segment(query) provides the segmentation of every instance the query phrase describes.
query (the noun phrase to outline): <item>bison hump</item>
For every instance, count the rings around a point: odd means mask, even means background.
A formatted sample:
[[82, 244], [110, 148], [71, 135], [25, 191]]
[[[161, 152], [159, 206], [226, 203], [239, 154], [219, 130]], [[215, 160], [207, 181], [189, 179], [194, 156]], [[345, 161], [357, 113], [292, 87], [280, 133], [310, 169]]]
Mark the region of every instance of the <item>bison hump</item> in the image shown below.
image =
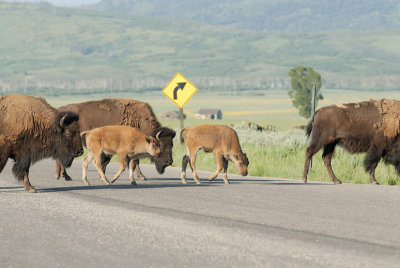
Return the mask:
[[39, 135], [42, 131], [51, 127], [53, 123], [56, 114], [55, 109], [48, 104], [43, 98], [14, 94], [15, 95], [6, 95], [1, 98], [0, 103], [0, 112], [2, 116], [0, 119], [3, 133], [8, 136], [16, 136], [29, 133]]

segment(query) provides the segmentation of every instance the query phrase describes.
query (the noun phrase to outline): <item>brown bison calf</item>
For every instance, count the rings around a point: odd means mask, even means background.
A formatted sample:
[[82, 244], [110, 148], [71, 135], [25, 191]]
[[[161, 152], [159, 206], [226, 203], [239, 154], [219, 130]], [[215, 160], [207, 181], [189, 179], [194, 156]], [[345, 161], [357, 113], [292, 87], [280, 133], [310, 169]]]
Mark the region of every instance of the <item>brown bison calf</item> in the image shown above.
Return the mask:
[[313, 117], [313, 124], [310, 123], [307, 127], [306, 134], [311, 137], [310, 143], [306, 150], [306, 154], [303, 175], [303, 179], [306, 183], [311, 157], [321, 149], [323, 148], [323, 153], [322, 157], [331, 180], [335, 183], [342, 183], [336, 177], [332, 169], [331, 161], [336, 145], [339, 145], [351, 153], [362, 153], [366, 152], [364, 163], [365, 170], [370, 173], [370, 181], [374, 184], [378, 184], [375, 178], [375, 170], [381, 158], [387, 163], [394, 165], [398, 174], [400, 175], [400, 101], [381, 99], [383, 100], [373, 100], [356, 103], [352, 103], [323, 107], [316, 111]]
[[[88, 148], [89, 152], [82, 162], [83, 172], [83, 180], [86, 185], [89, 185], [87, 178], [87, 168], [90, 162], [94, 159], [94, 164], [101, 178], [106, 184], [110, 184], [105, 175], [101, 167], [101, 154], [110, 155], [118, 154], [120, 162], [120, 169], [114, 176], [111, 181], [111, 184], [118, 179], [118, 178], [126, 168], [126, 159], [138, 159], [143, 156], [149, 155], [156, 156], [160, 153], [160, 146], [158, 141], [158, 137], [147, 136], [137, 129], [127, 126], [113, 125], [115, 126], [105, 126], [82, 132], [81, 134], [83, 145]], [[133, 166], [129, 165], [130, 176], [131, 184], [136, 184], [133, 175]]]
[[247, 176], [247, 169], [249, 162], [247, 156], [242, 152], [237, 133], [230, 127], [219, 125], [199, 125], [201, 126], [187, 127], [182, 129], [180, 133], [180, 139], [181, 143], [185, 142], [187, 149], [187, 154], [183, 157], [181, 178], [183, 183], [186, 184], [186, 168], [189, 161], [190, 161], [190, 166], [192, 170], [194, 178], [197, 184], [201, 184], [195, 169], [195, 164], [197, 152], [201, 149], [205, 152], [212, 152], [216, 159], [217, 165], [217, 169], [216, 171], [209, 180], [210, 181], [216, 178], [219, 172], [224, 168], [223, 180], [226, 184], [230, 184], [227, 177], [228, 159], [234, 162], [235, 166], [242, 176]]

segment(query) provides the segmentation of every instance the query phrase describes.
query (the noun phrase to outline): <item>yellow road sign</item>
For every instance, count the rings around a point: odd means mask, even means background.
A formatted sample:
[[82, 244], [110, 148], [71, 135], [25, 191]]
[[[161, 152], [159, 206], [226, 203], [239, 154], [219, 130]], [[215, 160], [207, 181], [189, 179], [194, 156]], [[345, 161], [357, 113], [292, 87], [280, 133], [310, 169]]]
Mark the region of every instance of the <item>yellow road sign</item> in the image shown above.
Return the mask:
[[182, 109], [183, 107], [192, 96], [197, 92], [198, 88], [195, 86], [189, 81], [181, 74], [178, 72], [162, 91], [165, 95], [173, 101], [178, 107]]

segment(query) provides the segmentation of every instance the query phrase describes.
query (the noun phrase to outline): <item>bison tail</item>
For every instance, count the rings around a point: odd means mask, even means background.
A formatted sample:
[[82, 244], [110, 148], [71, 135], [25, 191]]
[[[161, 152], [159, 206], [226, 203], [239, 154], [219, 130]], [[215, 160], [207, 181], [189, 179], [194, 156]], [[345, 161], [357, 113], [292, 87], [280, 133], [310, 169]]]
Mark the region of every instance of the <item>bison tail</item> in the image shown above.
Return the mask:
[[306, 130], [305, 130], [307, 137], [310, 137], [312, 131], [313, 125], [313, 120], [311, 120], [306, 127]]
[[87, 148], [86, 139], [86, 135], [87, 135], [89, 131], [85, 131], [80, 133], [82, 144], [83, 146]]
[[184, 138], [183, 134], [186, 130], [186, 128], [182, 128], [180, 132], [180, 141], [182, 145], [184, 142]]

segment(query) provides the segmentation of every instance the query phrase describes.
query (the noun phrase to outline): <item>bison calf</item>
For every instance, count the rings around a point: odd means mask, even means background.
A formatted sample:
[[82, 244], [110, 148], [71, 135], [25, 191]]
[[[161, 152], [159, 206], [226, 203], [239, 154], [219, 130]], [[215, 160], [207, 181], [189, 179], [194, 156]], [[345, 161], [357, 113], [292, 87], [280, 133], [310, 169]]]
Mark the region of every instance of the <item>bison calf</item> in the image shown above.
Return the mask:
[[[81, 134], [83, 145], [88, 148], [89, 152], [82, 162], [83, 172], [83, 180], [86, 185], [89, 185], [87, 178], [87, 168], [90, 162], [94, 159], [94, 164], [101, 178], [106, 184], [110, 184], [101, 167], [101, 154], [110, 155], [118, 154], [120, 162], [120, 169], [114, 176], [111, 181], [111, 184], [118, 179], [118, 178], [126, 168], [126, 159], [137, 159], [148, 154], [152, 156], [157, 156], [160, 152], [160, 146], [158, 141], [158, 137], [147, 136], [137, 129], [127, 126], [113, 125], [115, 126], [105, 126], [82, 132]], [[131, 184], [136, 184], [133, 175], [133, 166], [129, 165], [130, 176]]]
[[316, 111], [313, 117], [313, 124], [309, 124], [306, 131], [307, 135], [312, 137], [310, 143], [306, 150], [306, 154], [303, 175], [303, 180], [307, 183], [307, 176], [311, 157], [323, 147], [323, 153], [322, 157], [331, 180], [335, 183], [342, 183], [336, 177], [332, 169], [331, 161], [336, 145], [340, 145], [351, 153], [367, 153], [364, 162], [364, 167], [370, 174], [370, 181], [374, 184], [378, 184], [375, 178], [375, 170], [381, 158], [387, 163], [394, 165], [398, 174], [400, 174], [400, 102], [393, 100], [381, 99], [383, 100], [373, 100], [356, 103], [352, 103], [323, 107]]
[[223, 180], [226, 184], [230, 184], [227, 177], [228, 159], [234, 162], [235, 166], [242, 176], [247, 176], [247, 169], [249, 162], [247, 156], [242, 152], [238, 137], [235, 131], [230, 127], [219, 125], [199, 125], [201, 126], [187, 127], [182, 129], [180, 133], [180, 139], [181, 143], [185, 143], [187, 148], [187, 154], [183, 157], [181, 178], [183, 183], [186, 184], [186, 168], [189, 161], [190, 161], [190, 166], [192, 170], [194, 178], [197, 184], [201, 184], [195, 169], [195, 162], [197, 153], [200, 149], [206, 152], [212, 152], [216, 158], [217, 166], [217, 171], [210, 177], [209, 182], [216, 178], [219, 172], [224, 168]]

